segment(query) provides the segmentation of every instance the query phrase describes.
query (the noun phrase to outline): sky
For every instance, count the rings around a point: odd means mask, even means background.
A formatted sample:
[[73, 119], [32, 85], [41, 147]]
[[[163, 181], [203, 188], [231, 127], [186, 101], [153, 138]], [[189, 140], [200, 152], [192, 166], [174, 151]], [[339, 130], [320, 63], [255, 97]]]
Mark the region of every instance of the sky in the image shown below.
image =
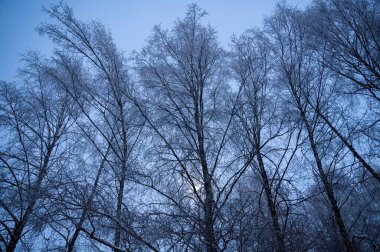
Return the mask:
[[[222, 45], [227, 48], [232, 35], [239, 35], [247, 29], [260, 26], [264, 18], [272, 13], [278, 0], [75, 0], [67, 0], [66, 3], [73, 8], [75, 16], [82, 21], [99, 20], [110, 29], [117, 46], [128, 54], [134, 50], [140, 50], [144, 45], [146, 40], [151, 33], [153, 26], [160, 24], [163, 28], [171, 28], [178, 17], [185, 17], [187, 4], [196, 3], [209, 13], [205, 20], [217, 29], [219, 39]], [[32, 50], [38, 51], [47, 57], [54, 47], [47, 37], [42, 37], [34, 30], [43, 22], [49, 22], [48, 14], [42, 12], [42, 8], [59, 3], [59, 0], [0, 0], [0, 80], [7, 81], [16, 81], [17, 70], [21, 65], [20, 59], [22, 54]], [[312, 0], [288, 0], [289, 4], [303, 8]]]

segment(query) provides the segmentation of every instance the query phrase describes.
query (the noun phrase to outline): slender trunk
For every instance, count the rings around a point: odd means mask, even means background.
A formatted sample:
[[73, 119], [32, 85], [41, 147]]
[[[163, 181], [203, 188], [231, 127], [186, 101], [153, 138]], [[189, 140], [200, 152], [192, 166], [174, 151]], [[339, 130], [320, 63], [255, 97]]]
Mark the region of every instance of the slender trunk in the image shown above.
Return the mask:
[[272, 221], [272, 225], [275, 232], [276, 237], [278, 244], [278, 251], [280, 252], [284, 252], [286, 251], [285, 242], [284, 236], [279, 224], [278, 213], [277, 213], [275, 204], [273, 198], [272, 191], [271, 193], [270, 185], [262, 157], [261, 153], [258, 149], [257, 153], [256, 153], [259, 165], [260, 173], [263, 180], [264, 188], [268, 204], [269, 211], [271, 215]]
[[255, 133], [253, 137], [253, 141], [255, 146], [253, 146], [256, 151], [257, 160], [258, 160], [260, 174], [262, 179], [265, 193], [268, 205], [268, 207], [272, 220], [272, 226], [274, 230], [276, 237], [277, 243], [277, 247], [279, 252], [286, 252], [285, 240], [284, 235], [280, 227], [278, 214], [276, 208], [275, 201], [273, 197], [267, 173], [265, 167], [261, 151], [260, 152], [261, 144], [261, 114], [260, 110], [261, 106], [259, 100], [259, 93], [258, 95], [259, 90], [257, 86], [255, 86], [253, 94], [253, 103], [251, 106], [253, 113], [255, 124], [254, 128]]
[[74, 249], [75, 243], [78, 237], [81, 230], [83, 224], [85, 220], [85, 217], [87, 213], [87, 209], [86, 207], [83, 211], [79, 221], [77, 225], [76, 223], [76, 227], [74, 233], [70, 239], [67, 245], [67, 252], [72, 252]]
[[346, 248], [347, 252], [354, 252], [355, 250], [353, 245], [350, 239], [342, 216], [331, 185], [323, 168], [320, 156], [319, 155], [312, 128], [307, 118], [305, 109], [302, 105], [300, 98], [292, 82], [292, 77], [288, 76], [289, 83], [291, 92], [295, 101], [296, 105], [301, 117], [302, 122], [305, 126], [307, 131], [309, 143], [317, 166], [318, 172], [325, 190], [326, 191], [331, 208], [334, 215], [335, 221], [338, 226], [339, 232], [342, 239]]
[[14, 231], [12, 233], [11, 238], [6, 248], [6, 252], [12, 252], [15, 250], [18, 243], [21, 238], [21, 236], [25, 226], [27, 223], [31, 214], [33, 211], [35, 204], [37, 200], [35, 196], [35, 199], [32, 199], [29, 203], [27, 208], [24, 214], [20, 220], [20, 221], [16, 223]]
[[353, 245], [350, 239], [342, 217], [338, 204], [334, 195], [333, 189], [323, 169], [322, 163], [318, 153], [312, 130], [310, 125], [306, 118], [305, 111], [301, 110], [302, 119], [306, 127], [308, 135], [309, 142], [313, 153], [314, 158], [316, 162], [318, 171], [323, 184], [325, 190], [327, 194], [329, 202], [335, 218], [335, 221], [338, 226], [340, 234], [342, 238], [347, 251], [350, 252], [354, 252], [355, 250]]
[[[121, 237], [121, 216], [123, 199], [125, 183], [126, 178], [127, 166], [127, 157], [128, 153], [127, 138], [127, 133], [125, 125], [124, 116], [124, 110], [123, 105], [121, 102], [117, 102], [120, 108], [121, 125], [122, 133], [123, 149], [121, 164], [121, 171], [119, 183], [119, 189], [117, 198], [116, 217], [116, 222], [114, 240], [114, 245], [116, 248], [120, 247]], [[119, 250], [115, 249], [113, 250], [116, 252]]]
[[197, 98], [194, 98], [195, 112], [195, 120], [197, 132], [199, 158], [201, 163], [203, 179], [205, 194], [205, 201], [204, 206], [205, 218], [204, 222], [205, 228], [206, 250], [208, 252], [217, 252], [217, 246], [215, 237], [213, 215], [214, 199], [212, 185], [212, 180], [211, 175], [208, 168], [206, 154], [204, 146], [204, 142], [202, 116], [202, 109], [200, 108], [201, 104], [199, 104]]
[[39, 173], [37, 180], [30, 193], [31, 197], [27, 207], [23, 215], [20, 219], [15, 225], [14, 231], [12, 233], [10, 237], [10, 241], [6, 247], [6, 252], [12, 252], [15, 250], [18, 243], [21, 238], [24, 229], [29, 220], [30, 216], [34, 210], [35, 205], [40, 196], [41, 188], [44, 177], [45, 178], [47, 171], [50, 159], [50, 157], [57, 140], [57, 136], [55, 134], [53, 141], [49, 147], [48, 147], [46, 155], [42, 166]]
[[211, 177], [208, 171], [207, 163], [206, 162], [205, 155], [203, 150], [200, 151], [201, 156], [201, 160], [202, 170], [204, 178], [205, 198], [205, 204], [204, 208], [205, 214], [205, 228], [206, 248], [207, 252], [216, 252], [217, 250], [214, 230], [213, 221], [213, 207], [214, 203], [212, 185], [211, 181]]
[[[123, 198], [124, 190], [124, 186], [126, 175], [126, 163], [124, 160], [122, 163], [122, 169], [120, 178], [119, 183], [119, 189], [117, 199], [116, 218], [116, 223], [114, 239], [114, 245], [115, 247], [119, 247], [120, 246], [121, 236], [121, 231], [122, 231], [120, 226], [121, 220], [121, 214]], [[117, 248], [113, 251], [118, 252]]]
[[316, 109], [317, 114], [321, 117], [330, 128], [338, 137], [349, 150], [351, 151], [355, 158], [357, 158], [364, 168], [368, 170], [377, 181], [380, 182], [380, 173], [377, 173], [374, 168], [363, 159], [363, 158], [348, 141], [345, 137], [343, 137], [340, 133], [333, 125], [328, 119], [327, 117], [322, 114], [319, 110], [320, 109]]
[[109, 147], [106, 152], [105, 156], [102, 158], [101, 163], [96, 176], [92, 189], [90, 196], [87, 201], [82, 212], [79, 222], [76, 225], [74, 233], [70, 239], [69, 238], [69, 242], [67, 246], [67, 252], [72, 252], [74, 248], [75, 244], [76, 241], [82, 228], [82, 226], [86, 218], [86, 216], [89, 210], [89, 207], [91, 204], [95, 195], [98, 185], [99, 180], [106, 160], [106, 155], [107, 157], [110, 147]]

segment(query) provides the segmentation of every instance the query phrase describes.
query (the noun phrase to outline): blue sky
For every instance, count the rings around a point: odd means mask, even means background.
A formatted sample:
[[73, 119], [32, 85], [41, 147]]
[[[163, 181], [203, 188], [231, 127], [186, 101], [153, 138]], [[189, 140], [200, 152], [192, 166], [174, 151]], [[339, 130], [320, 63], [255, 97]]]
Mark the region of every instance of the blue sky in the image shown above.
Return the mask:
[[[260, 25], [264, 17], [271, 14], [276, 4], [276, 0], [159, 0], [76, 0], [67, 0], [68, 5], [74, 9], [75, 16], [84, 22], [93, 19], [99, 20], [110, 29], [117, 46], [129, 54], [133, 49], [140, 50], [154, 25], [160, 24], [164, 27], [170, 28], [177, 17], [184, 17], [187, 4], [195, 2], [209, 13], [207, 21], [217, 29], [219, 38], [222, 45], [227, 47], [232, 35], [241, 33], [245, 30]], [[50, 20], [41, 10], [43, 6], [49, 6], [60, 1], [26, 0], [0, 0], [0, 80], [10, 81], [15, 79], [17, 69], [20, 65], [20, 55], [31, 50], [36, 50], [47, 56], [54, 46], [48, 38], [39, 36], [35, 29], [42, 22]], [[302, 8], [311, 0], [287, 0], [291, 4]]]

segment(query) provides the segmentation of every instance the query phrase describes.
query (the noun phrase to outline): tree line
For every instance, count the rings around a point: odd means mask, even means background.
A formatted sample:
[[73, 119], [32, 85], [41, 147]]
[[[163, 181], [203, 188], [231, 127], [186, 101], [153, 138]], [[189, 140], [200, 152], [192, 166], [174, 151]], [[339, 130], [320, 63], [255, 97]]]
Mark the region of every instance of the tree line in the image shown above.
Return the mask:
[[185, 16], [175, 22], [171, 29], [155, 26], [143, 49], [128, 56], [117, 47], [108, 28], [96, 21], [84, 22], [76, 18], [71, 8], [63, 3], [43, 10], [52, 20], [38, 27], [38, 32], [54, 42], [56, 50], [48, 57], [35, 52], [25, 53], [17, 81], [0, 83], [0, 251], [196, 251], [380, 251], [380, 243], [380, 8], [378, 0], [315, 0], [303, 10], [279, 2], [273, 14], [264, 20], [263, 25], [234, 36], [228, 49], [220, 46], [215, 29], [203, 21], [207, 13], [195, 4], [189, 5]]

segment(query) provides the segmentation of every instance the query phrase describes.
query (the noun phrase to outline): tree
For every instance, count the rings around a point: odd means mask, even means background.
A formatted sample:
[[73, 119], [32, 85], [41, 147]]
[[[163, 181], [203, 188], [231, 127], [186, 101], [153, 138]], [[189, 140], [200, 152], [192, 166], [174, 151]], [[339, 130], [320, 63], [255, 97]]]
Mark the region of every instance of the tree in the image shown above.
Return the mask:
[[266, 19], [263, 26], [233, 37], [230, 50], [223, 48], [218, 41], [216, 30], [203, 21], [207, 13], [195, 4], [189, 5], [185, 17], [177, 20], [169, 31], [156, 25], [144, 48], [128, 57], [116, 45], [109, 30], [99, 22], [78, 20], [70, 7], [62, 3], [44, 10], [52, 19], [38, 28], [39, 33], [51, 39], [56, 47], [53, 53], [45, 57], [33, 52], [26, 54], [18, 79], [14, 83], [0, 82], [0, 250], [51, 251], [111, 250], [121, 252], [134, 251], [377, 251], [380, 247], [379, 219], [380, 215], [379, 150], [380, 143], [379, 116], [379, 12], [375, 0], [316, 0], [302, 11], [282, 3], [278, 4], [273, 14]]
[[[273, 77], [273, 64], [271, 61], [271, 54], [270, 49], [266, 46], [269, 42], [262, 32], [252, 30], [244, 34], [238, 38], [234, 39], [233, 50], [234, 55], [233, 66], [238, 81], [242, 88], [239, 98], [239, 103], [240, 107], [236, 117], [237, 124], [236, 135], [238, 139], [236, 148], [241, 150], [242, 154], [251, 153], [255, 158], [251, 164], [252, 168], [258, 171], [266, 198], [268, 210], [272, 220], [272, 227], [276, 240], [277, 246], [275, 246], [278, 251], [286, 251], [285, 238], [284, 230], [280, 221], [279, 206], [277, 198], [280, 193], [283, 181], [292, 159], [296, 154], [298, 142], [296, 128], [286, 123], [286, 120], [281, 109], [281, 100], [277, 97], [282, 91], [276, 87]], [[279, 147], [278, 141], [284, 144], [283, 148]], [[293, 143], [296, 147], [290, 147]]]
[[[70, 73], [71, 77], [68, 82], [56, 74], [54, 69], [49, 70], [50, 77], [55, 79], [80, 108], [84, 115], [84, 122], [78, 123], [79, 128], [100, 155], [98, 174], [94, 181], [93, 188], [84, 206], [78, 222], [74, 221], [76, 227], [73, 236], [69, 239], [68, 250], [72, 250], [80, 231], [85, 231], [83, 224], [85, 216], [89, 210], [86, 209], [93, 199], [105, 162], [109, 165], [116, 183], [115, 213], [110, 214], [107, 207], [102, 212], [97, 209], [98, 214], [102, 214], [114, 224], [114, 240], [112, 247], [116, 252], [122, 249], [122, 233], [127, 230], [124, 226], [123, 210], [127, 208], [123, 201], [125, 196], [125, 184], [127, 180], [127, 175], [133, 171], [133, 162], [134, 148], [138, 143], [143, 123], [140, 118], [135, 116], [136, 111], [128, 100], [128, 95], [132, 88], [123, 56], [113, 43], [111, 35], [103, 25], [97, 22], [83, 23], [75, 18], [71, 9], [63, 3], [45, 10], [56, 23], [44, 24], [38, 29], [40, 33], [48, 36], [68, 54], [57, 53], [56, 61], [58, 68], [62, 67]], [[70, 62], [71, 58], [75, 58], [74, 54], [79, 55], [81, 60], [85, 60], [90, 68], [86, 72], [93, 78], [82, 79], [80, 74]], [[105, 245], [110, 246], [108, 242], [96, 237], [92, 230], [90, 237]], [[133, 231], [128, 232], [133, 238], [142, 238]], [[91, 79], [92, 84], [87, 83]], [[95, 131], [95, 135], [90, 132]], [[99, 137], [102, 141], [98, 141]]]
[[175, 231], [182, 235], [178, 238], [192, 249], [202, 250], [192, 232], [199, 232], [201, 236], [200, 241], [205, 247], [207, 251], [218, 251], [220, 246], [227, 246], [227, 242], [221, 243], [224, 238], [222, 210], [235, 184], [250, 162], [251, 158], [239, 167], [234, 169], [233, 157], [229, 156], [227, 151], [231, 122], [236, 110], [236, 96], [229, 98], [226, 80], [225, 51], [218, 45], [215, 32], [213, 28], [202, 25], [201, 19], [207, 14], [196, 5], [190, 5], [186, 17], [182, 20], [177, 21], [173, 30], [169, 31], [156, 27], [148, 45], [140, 53], [135, 55], [136, 65], [141, 81], [144, 85], [147, 97], [137, 105], [157, 138], [155, 149], [159, 154], [158, 167], [171, 167], [170, 176], [174, 176], [170, 182], [170, 186], [178, 186], [175, 196], [167, 188], [160, 189], [151, 184], [154, 189], [176, 206], [175, 215], [184, 216], [188, 224], [189, 233], [184, 234], [180, 231]]
[[314, 15], [318, 15], [318, 20], [315, 20], [313, 27], [315, 37], [319, 38], [324, 42], [325, 50], [329, 53], [325, 53], [325, 64], [335, 72], [351, 81], [351, 86], [345, 90], [347, 91], [372, 97], [375, 102], [379, 102], [380, 80], [380, 60], [379, 56], [380, 46], [380, 13], [377, 7], [379, 1], [373, 0], [368, 1], [362, 0], [346, 0], [342, 1], [332, 0], [319, 0], [314, 2]]
[[[312, 44], [319, 56], [319, 64], [328, 69], [340, 77], [335, 77], [336, 91], [340, 92], [349, 99], [353, 99], [346, 94], [353, 94], [357, 99], [355, 103], [365, 103], [378, 102], [378, 89], [380, 77], [379, 72], [379, 59], [377, 55], [380, 50], [379, 43], [379, 31], [378, 22], [380, 15], [377, 10], [375, 1], [332, 1], [315, 1], [313, 7], [308, 15], [310, 17], [308, 22], [312, 28], [309, 32], [312, 39], [309, 43]], [[310, 104], [324, 121], [361, 164], [376, 180], [380, 181], [380, 174], [375, 167], [361, 152], [360, 148], [356, 147], [350, 138], [350, 135], [354, 134], [353, 130], [346, 135], [332, 122], [327, 110], [323, 111], [314, 104]], [[363, 121], [363, 118], [356, 119], [356, 124], [365, 122], [362, 131], [375, 130], [376, 132], [378, 115], [377, 106], [368, 106], [368, 115]], [[362, 108], [358, 105], [348, 107], [351, 113], [361, 113]], [[371, 137], [368, 139], [373, 142], [374, 138]], [[331, 81], [331, 77], [325, 82]], [[369, 101], [365, 100], [370, 97]]]
[[299, 114], [299, 120], [305, 128], [307, 136], [319, 177], [321, 180], [333, 213], [341, 237], [344, 242], [347, 251], [354, 251], [354, 247], [351, 240], [339, 206], [335, 195], [333, 187], [326, 170], [323, 165], [322, 155], [316, 138], [317, 128], [315, 127], [316, 123], [319, 119], [318, 116], [310, 112], [308, 104], [309, 97], [314, 97], [318, 101], [322, 98], [324, 94], [321, 89], [313, 87], [313, 77], [315, 70], [312, 63], [312, 56], [311, 52], [307, 46], [306, 34], [306, 27], [303, 26], [302, 15], [299, 11], [290, 8], [283, 5], [279, 5], [274, 16], [266, 21], [267, 31], [271, 38], [273, 51], [278, 62], [279, 79], [288, 90], [294, 106]]
[[22, 238], [27, 227], [31, 228], [30, 223], [37, 220], [36, 209], [40, 208], [39, 202], [47, 195], [49, 188], [48, 177], [59, 171], [61, 163], [66, 157], [75, 141], [71, 141], [68, 137], [70, 127], [75, 119], [70, 115], [75, 106], [66, 104], [72, 104], [70, 97], [63, 93], [59, 92], [59, 88], [55, 84], [47, 81], [41, 69], [41, 58], [35, 54], [30, 54], [25, 58], [26, 66], [22, 71], [24, 82], [20, 84], [1, 83], [1, 132], [8, 132], [1, 144], [0, 158], [2, 169], [1, 180], [2, 194], [1, 203], [2, 219], [1, 240], [5, 245], [6, 251], [14, 251]]

